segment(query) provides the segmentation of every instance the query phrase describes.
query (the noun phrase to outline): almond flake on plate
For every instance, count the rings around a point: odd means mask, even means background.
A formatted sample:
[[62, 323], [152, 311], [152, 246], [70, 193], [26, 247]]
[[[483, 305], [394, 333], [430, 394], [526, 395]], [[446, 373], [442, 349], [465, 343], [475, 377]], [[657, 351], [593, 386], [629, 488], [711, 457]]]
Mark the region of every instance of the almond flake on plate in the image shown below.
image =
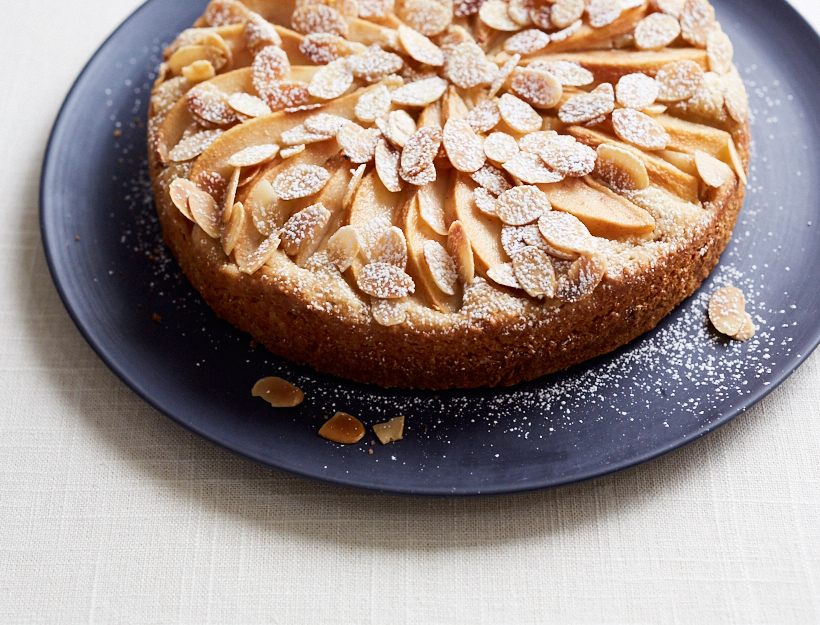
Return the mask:
[[540, 129], [542, 124], [542, 120], [539, 114], [530, 105], [519, 98], [511, 94], [505, 93], [497, 100], [500, 116], [511, 128], [518, 132], [525, 133], [536, 131]]
[[681, 30], [679, 22], [675, 17], [662, 13], [653, 13], [644, 18], [636, 27], [634, 36], [636, 45], [639, 49], [646, 50], [656, 50], [667, 46], [677, 39], [680, 34]]
[[613, 86], [608, 83], [603, 83], [587, 94], [579, 94], [571, 97], [559, 108], [559, 117], [563, 123], [574, 124], [588, 122], [609, 114], [615, 109], [615, 96]]
[[475, 171], [484, 165], [486, 159], [480, 137], [475, 133], [467, 121], [451, 118], [445, 124], [442, 134], [442, 141], [448, 157], [454, 168], [460, 171], [470, 173]]
[[716, 330], [721, 333], [730, 337], [737, 335], [743, 328], [746, 320], [745, 303], [745, 298], [742, 292], [735, 287], [730, 286], [717, 289], [710, 298], [708, 309], [709, 318]]
[[240, 151], [235, 154], [229, 159], [228, 164], [233, 167], [249, 167], [261, 164], [271, 160], [279, 153], [279, 146], [275, 144], [263, 144], [261, 145], [251, 146]]
[[503, 223], [518, 226], [525, 225], [536, 221], [546, 212], [551, 210], [552, 206], [546, 194], [535, 186], [525, 185], [507, 190], [499, 196], [496, 205], [496, 213]]
[[514, 254], [512, 258], [512, 265], [516, 280], [528, 295], [532, 297], [541, 298], [545, 297], [550, 298], [554, 297], [557, 285], [555, 271], [553, 266], [547, 254], [538, 248], [531, 246], [526, 246]]
[[263, 399], [275, 408], [281, 408], [294, 407], [300, 405], [304, 399], [304, 395], [303, 391], [291, 383], [279, 377], [268, 377], [260, 379], [256, 382], [252, 389], [252, 395]]
[[612, 115], [613, 127], [617, 136], [623, 140], [636, 146], [648, 150], [656, 150], [666, 148], [671, 139], [669, 135], [661, 125], [649, 116], [633, 109], [616, 109]]
[[753, 321], [750, 315], [746, 311], [744, 323], [740, 330], [736, 334], [732, 335], [732, 338], [738, 341], [745, 341], [751, 339], [755, 335], [756, 329]]
[[415, 291], [415, 285], [411, 277], [400, 268], [395, 265], [388, 263], [373, 262], [363, 267], [358, 278], [358, 286], [365, 293], [373, 297], [384, 299], [397, 299], [407, 296]]
[[377, 437], [382, 444], [386, 444], [398, 441], [402, 439], [404, 430], [405, 420], [405, 416], [399, 416], [385, 423], [377, 424], [373, 425], [373, 429]]
[[360, 441], [364, 436], [366, 431], [362, 423], [355, 417], [347, 413], [342, 412], [338, 412], [325, 423], [318, 432], [320, 436], [326, 439], [339, 444], [354, 444]]
[[427, 105], [440, 99], [446, 90], [448, 85], [446, 81], [436, 76], [412, 82], [401, 87], [392, 92], [391, 98], [394, 103], [405, 106], [421, 107]]
[[656, 80], [642, 73], [635, 73], [622, 76], [617, 84], [615, 92], [618, 103], [627, 108], [639, 110], [643, 110], [655, 103], [660, 91], [660, 85]]
[[433, 280], [440, 290], [448, 295], [454, 295], [458, 280], [458, 275], [455, 263], [453, 259], [444, 247], [436, 241], [429, 240], [424, 243], [423, 250], [424, 258]]
[[517, 179], [525, 183], [532, 184], [546, 184], [558, 182], [564, 179], [564, 174], [547, 167], [543, 161], [538, 155], [522, 151], [503, 164], [503, 168]]
[[515, 156], [520, 150], [517, 142], [511, 135], [501, 132], [493, 132], [484, 140], [483, 149], [486, 157], [495, 162], [503, 164]]

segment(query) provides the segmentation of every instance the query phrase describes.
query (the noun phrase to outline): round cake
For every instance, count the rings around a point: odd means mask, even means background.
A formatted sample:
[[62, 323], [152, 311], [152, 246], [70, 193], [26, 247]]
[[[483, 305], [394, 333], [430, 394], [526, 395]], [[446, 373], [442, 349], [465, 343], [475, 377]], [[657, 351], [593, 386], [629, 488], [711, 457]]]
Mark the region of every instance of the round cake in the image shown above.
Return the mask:
[[733, 60], [733, 48], [707, 0], [298, 0], [213, 0], [199, 20], [167, 48], [151, 100], [148, 123], [150, 168], [164, 237], [188, 278], [216, 313], [283, 357], [359, 382], [430, 389], [508, 385], [554, 372], [615, 349], [649, 330], [701, 285], [727, 244], [744, 196], [749, 150], [746, 92]]

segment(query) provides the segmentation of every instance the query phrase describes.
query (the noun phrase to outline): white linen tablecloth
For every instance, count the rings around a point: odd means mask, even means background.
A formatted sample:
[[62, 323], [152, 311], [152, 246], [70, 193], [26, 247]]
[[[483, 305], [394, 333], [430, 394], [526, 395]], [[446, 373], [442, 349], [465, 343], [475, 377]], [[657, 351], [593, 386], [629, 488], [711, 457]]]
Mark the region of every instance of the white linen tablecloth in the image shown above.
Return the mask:
[[[481, 623], [820, 623], [820, 356], [815, 354], [775, 392], [725, 428], [682, 450], [639, 468], [578, 486], [530, 495], [476, 500], [431, 500], [380, 496], [315, 484], [240, 459], [192, 435], [149, 407], [117, 379], [89, 348], [65, 312], [51, 281], [40, 242], [37, 205], [41, 160], [52, 123], [70, 84], [101, 42], [141, 0], [4, 2], [7, 27], [0, 48], [4, 68], [0, 104], [0, 151], [5, 170], [0, 178], [5, 252], [0, 264], [0, 623]], [[792, 0], [808, 19], [820, 27], [818, 0]]]

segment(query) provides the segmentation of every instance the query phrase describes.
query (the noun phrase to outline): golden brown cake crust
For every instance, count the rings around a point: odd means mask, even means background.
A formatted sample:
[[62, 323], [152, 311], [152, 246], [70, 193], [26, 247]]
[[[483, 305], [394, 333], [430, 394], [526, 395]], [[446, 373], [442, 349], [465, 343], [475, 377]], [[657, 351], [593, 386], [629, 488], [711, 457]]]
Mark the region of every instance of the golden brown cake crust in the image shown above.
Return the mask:
[[[574, 303], [507, 296], [505, 301], [521, 300], [520, 306], [500, 305], [495, 295], [484, 301], [484, 291], [498, 291], [479, 277], [465, 296], [465, 309], [455, 316], [417, 307], [409, 311], [407, 322], [389, 327], [376, 323], [369, 311], [369, 298], [339, 282], [297, 267], [280, 251], [255, 274], [242, 273], [223, 251], [218, 240], [209, 237], [178, 210], [169, 196], [168, 184], [185, 170], [162, 164], [152, 146], [149, 156], [157, 208], [165, 239], [187, 277], [219, 316], [250, 334], [275, 354], [341, 377], [382, 386], [439, 389], [510, 385], [559, 371], [622, 346], [651, 329], [696, 289], [715, 267], [730, 238], [746, 189], [734, 175], [703, 203], [704, 215], [686, 236], [652, 250], [650, 261], [624, 266], [621, 272], [608, 273], [591, 295]], [[748, 124], [728, 120], [721, 125], [731, 132], [744, 166], [748, 167], [750, 133]], [[157, 129], [164, 113], [151, 109], [151, 125]]]

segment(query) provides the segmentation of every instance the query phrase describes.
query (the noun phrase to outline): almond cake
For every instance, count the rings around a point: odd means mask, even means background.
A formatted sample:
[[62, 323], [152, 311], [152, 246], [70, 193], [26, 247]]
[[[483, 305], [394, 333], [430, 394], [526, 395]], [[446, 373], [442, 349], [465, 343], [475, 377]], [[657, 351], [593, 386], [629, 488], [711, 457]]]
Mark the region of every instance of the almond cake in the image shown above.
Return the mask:
[[284, 357], [352, 380], [390, 386], [437, 389], [508, 385], [557, 371], [613, 350], [649, 330], [696, 289], [715, 266], [730, 237], [744, 195], [749, 152], [747, 96], [733, 60], [733, 47], [705, 0], [213, 0], [198, 21], [167, 48], [151, 100], [149, 115], [149, 161], [163, 235], [188, 278], [216, 313]]

